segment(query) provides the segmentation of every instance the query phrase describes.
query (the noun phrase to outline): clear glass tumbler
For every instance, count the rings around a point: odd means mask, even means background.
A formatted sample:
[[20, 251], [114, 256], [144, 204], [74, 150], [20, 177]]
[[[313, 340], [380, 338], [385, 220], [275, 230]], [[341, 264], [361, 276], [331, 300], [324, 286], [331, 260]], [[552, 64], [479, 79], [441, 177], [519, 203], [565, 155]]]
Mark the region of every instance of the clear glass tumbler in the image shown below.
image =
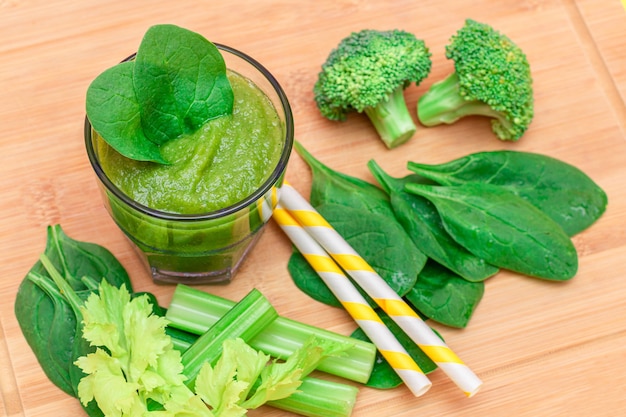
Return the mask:
[[194, 215], [184, 215], [155, 210], [136, 202], [122, 191], [108, 178], [99, 161], [97, 141], [101, 140], [93, 131], [87, 118], [85, 124], [85, 140], [88, 157], [96, 174], [106, 209], [134, 246], [157, 283], [214, 284], [224, 284], [231, 281], [237, 270], [257, 241], [277, 202], [276, 192], [281, 186], [294, 141], [293, 117], [286, 95], [273, 75], [257, 61], [245, 54], [227, 46], [216, 44], [224, 57], [227, 68], [249, 78], [270, 98], [284, 124], [285, 137], [282, 152], [278, 163], [269, 177], [256, 191], [243, 200], [231, 206], [215, 211]]

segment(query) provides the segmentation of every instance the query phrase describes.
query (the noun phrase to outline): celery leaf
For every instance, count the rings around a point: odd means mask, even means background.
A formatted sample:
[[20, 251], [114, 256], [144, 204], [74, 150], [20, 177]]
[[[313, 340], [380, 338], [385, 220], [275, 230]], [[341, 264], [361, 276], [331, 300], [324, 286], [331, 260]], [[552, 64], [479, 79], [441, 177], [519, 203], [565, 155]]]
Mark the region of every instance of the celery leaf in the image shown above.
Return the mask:
[[266, 402], [285, 398], [296, 392], [304, 377], [311, 373], [324, 358], [341, 354], [350, 347], [344, 344], [327, 341], [323, 341], [311, 336], [304, 345], [293, 353], [283, 362], [274, 362], [263, 368], [260, 376], [261, 380], [260, 384], [252, 396], [243, 403], [244, 408], [254, 409]]
[[[83, 316], [83, 337], [93, 345], [98, 346], [96, 352], [79, 358], [76, 363], [87, 375], [78, 383], [78, 392], [81, 402], [86, 405], [94, 398], [105, 415], [115, 417], [143, 415], [148, 409], [148, 401], [153, 400], [161, 404], [186, 403], [193, 394], [184, 384], [180, 353], [174, 349], [170, 338], [165, 333], [166, 320], [151, 313], [153, 309], [145, 295], [131, 299], [130, 294], [124, 286], [117, 288], [104, 281], [100, 284], [99, 293], [92, 293], [81, 308]], [[165, 417], [175, 414], [161, 414]]]

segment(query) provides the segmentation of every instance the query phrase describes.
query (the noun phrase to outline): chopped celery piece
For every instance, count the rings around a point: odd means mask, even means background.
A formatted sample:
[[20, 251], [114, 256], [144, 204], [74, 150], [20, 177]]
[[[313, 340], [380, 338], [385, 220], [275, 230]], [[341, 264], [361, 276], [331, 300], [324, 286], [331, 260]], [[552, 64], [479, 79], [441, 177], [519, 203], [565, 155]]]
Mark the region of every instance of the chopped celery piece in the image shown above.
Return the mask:
[[[371, 373], [376, 355], [376, 347], [371, 343], [362, 341], [280, 316], [251, 339], [247, 341], [250, 346], [271, 356], [283, 359], [302, 346], [312, 334], [319, 338], [344, 342], [348, 341], [354, 346], [342, 357], [327, 357], [318, 366], [318, 370], [357, 382], [366, 383]], [[215, 295], [181, 284], [176, 287], [169, 307], [166, 316], [172, 327], [200, 335], [204, 333], [233, 307], [235, 303]]]
[[224, 340], [239, 338], [247, 342], [277, 318], [278, 314], [269, 301], [257, 290], [253, 288], [243, 299], [237, 303], [227, 312], [182, 353], [181, 360], [184, 367], [183, 373], [192, 384], [204, 363], [208, 362], [213, 366], [221, 356]]
[[[269, 406], [291, 412], [308, 417], [350, 417], [359, 391], [357, 387], [343, 383], [316, 378], [308, 376], [302, 379], [302, 383], [296, 392], [286, 398], [268, 402]], [[174, 328], [168, 327], [166, 331], [173, 341], [174, 348], [183, 352], [200, 336]]]
[[197, 340], [199, 336], [195, 334], [188, 332], [169, 326], [168, 325], [165, 329], [166, 334], [172, 339], [173, 347], [181, 353], [188, 349], [191, 345], [191, 344]]
[[[192, 384], [205, 360], [214, 366], [221, 354], [223, 342], [226, 338], [239, 338], [246, 340], [265, 328], [279, 316], [268, 301], [257, 290], [253, 290], [240, 301], [229, 308], [222, 317], [218, 318], [212, 326], [200, 336], [196, 336], [184, 330], [169, 326], [168, 333], [177, 347], [182, 351], [182, 361], [185, 367], [183, 372], [190, 380]], [[268, 402], [270, 406], [292, 412], [309, 417], [350, 417], [359, 390], [355, 387], [337, 382], [308, 377], [303, 377], [302, 382], [297, 391], [288, 397]]]
[[[358, 387], [308, 376], [302, 379], [302, 383], [296, 392], [286, 398], [268, 402], [269, 406], [309, 417], [347, 417], [351, 415], [358, 393]], [[173, 340], [174, 348], [182, 352], [186, 350], [199, 336], [172, 328], [168, 328], [167, 332]]]
[[354, 386], [316, 378], [307, 377], [303, 379], [297, 392], [286, 398], [274, 401], [269, 401], [267, 405], [287, 411], [293, 412], [308, 417], [345, 417], [350, 416], [355, 405], [358, 389]]

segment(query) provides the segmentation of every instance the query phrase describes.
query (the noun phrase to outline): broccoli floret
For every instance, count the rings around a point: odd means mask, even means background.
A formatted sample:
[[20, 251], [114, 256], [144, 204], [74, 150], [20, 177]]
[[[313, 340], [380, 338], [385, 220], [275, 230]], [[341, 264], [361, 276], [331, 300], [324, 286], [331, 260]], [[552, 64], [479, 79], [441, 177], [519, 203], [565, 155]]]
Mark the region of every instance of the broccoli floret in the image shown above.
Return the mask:
[[497, 137], [503, 140], [517, 140], [524, 134], [532, 120], [534, 114], [532, 80], [529, 63], [523, 51], [506, 36], [487, 25], [468, 19], [463, 27], [451, 38], [450, 43], [446, 48], [446, 57], [454, 61], [455, 71], [445, 79], [434, 84], [428, 90], [418, 101], [418, 118], [424, 126], [434, 126], [442, 123], [451, 124], [465, 116], [474, 115], [486, 116], [492, 119], [492, 128]]
[[405, 142], [412, 137], [417, 129], [405, 102], [404, 91], [412, 82], [418, 84], [429, 74], [431, 67], [430, 54], [424, 42], [418, 39], [412, 34], [399, 30], [380, 31], [367, 29], [359, 32], [354, 32], [344, 39], [339, 44], [327, 57], [314, 88], [315, 100], [322, 115], [331, 120], [344, 121], [350, 111], [363, 112], [368, 116], [380, 137], [388, 148], [393, 148]]

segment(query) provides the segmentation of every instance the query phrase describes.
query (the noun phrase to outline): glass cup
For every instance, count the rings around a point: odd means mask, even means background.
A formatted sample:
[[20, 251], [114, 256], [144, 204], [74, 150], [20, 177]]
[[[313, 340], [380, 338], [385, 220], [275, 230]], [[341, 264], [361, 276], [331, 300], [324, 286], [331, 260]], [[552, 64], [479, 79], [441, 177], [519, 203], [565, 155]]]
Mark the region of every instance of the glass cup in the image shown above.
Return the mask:
[[219, 210], [196, 215], [183, 215], [156, 210], [136, 202], [114, 185], [103, 170], [99, 160], [97, 142], [102, 140], [93, 131], [87, 118], [85, 122], [85, 140], [88, 157], [96, 174], [106, 209], [120, 228], [133, 244], [156, 283], [213, 284], [224, 284], [230, 282], [238, 269], [259, 238], [278, 200], [276, 194], [282, 183], [294, 140], [293, 118], [287, 97], [277, 81], [260, 63], [243, 53], [227, 46], [216, 44], [223, 56], [228, 69], [235, 71], [253, 81], [271, 100], [284, 124], [285, 137], [281, 155], [278, 163], [269, 177], [257, 190], [242, 201]]

